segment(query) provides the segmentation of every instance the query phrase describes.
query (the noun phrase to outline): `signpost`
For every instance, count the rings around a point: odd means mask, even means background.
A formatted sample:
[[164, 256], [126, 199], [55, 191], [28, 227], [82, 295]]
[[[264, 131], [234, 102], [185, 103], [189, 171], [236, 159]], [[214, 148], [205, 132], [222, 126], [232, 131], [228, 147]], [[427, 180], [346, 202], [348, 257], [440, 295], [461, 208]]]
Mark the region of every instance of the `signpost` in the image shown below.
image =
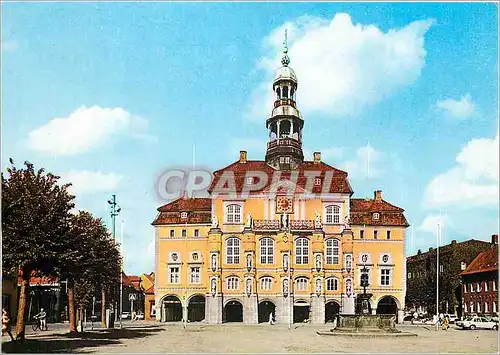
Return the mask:
[[136, 299], [137, 301], [137, 294], [135, 293], [130, 293], [129, 296], [129, 300], [131, 303], [131, 314], [132, 314], [134, 310], [133, 305], [133, 303]]

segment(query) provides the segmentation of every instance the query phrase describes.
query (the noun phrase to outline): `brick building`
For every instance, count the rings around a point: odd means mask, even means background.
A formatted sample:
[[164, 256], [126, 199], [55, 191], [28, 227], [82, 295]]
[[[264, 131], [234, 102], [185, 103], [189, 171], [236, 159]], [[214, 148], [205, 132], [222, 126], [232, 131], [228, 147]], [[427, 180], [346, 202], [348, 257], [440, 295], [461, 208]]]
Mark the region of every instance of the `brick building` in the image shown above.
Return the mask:
[[[477, 240], [473, 239], [461, 242], [457, 242], [454, 240], [449, 244], [439, 247], [439, 286], [440, 312], [454, 314], [462, 317], [462, 299], [461, 278], [460, 273], [466, 269], [476, 257], [479, 253], [489, 250], [497, 242], [493, 237], [491, 242]], [[437, 252], [436, 248], [430, 248], [426, 253], [419, 250], [417, 254], [407, 258], [406, 263], [407, 280], [406, 305], [409, 310], [416, 310], [420, 312], [434, 314], [436, 305], [436, 266]]]
[[[461, 273], [462, 279], [462, 296], [463, 312], [465, 315], [472, 314], [480, 314], [498, 316], [498, 244], [495, 247], [480, 253], [465, 270]], [[492, 237], [498, 239], [498, 234]]]

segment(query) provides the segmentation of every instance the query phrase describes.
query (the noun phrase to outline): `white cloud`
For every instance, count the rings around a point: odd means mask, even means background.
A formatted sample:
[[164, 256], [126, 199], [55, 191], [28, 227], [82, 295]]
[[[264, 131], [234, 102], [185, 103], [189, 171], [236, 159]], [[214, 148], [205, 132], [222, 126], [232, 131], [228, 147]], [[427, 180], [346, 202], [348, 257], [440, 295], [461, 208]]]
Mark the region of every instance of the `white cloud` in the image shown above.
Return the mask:
[[421, 225], [416, 228], [425, 232], [427, 232], [437, 236], [438, 224], [439, 224], [442, 231], [447, 228], [451, 228], [452, 225], [449, 216], [445, 215], [433, 214], [429, 214], [431, 215], [426, 216]]
[[494, 207], [498, 206], [499, 200], [499, 137], [497, 132], [496, 138], [483, 138], [471, 140], [467, 144], [456, 157], [457, 164], [448, 171], [433, 178], [429, 183], [426, 188], [424, 196], [424, 203], [428, 206], [434, 206], [451, 205], [456, 208], [471, 208], [479, 206], [490, 206]]
[[122, 108], [102, 108], [98, 106], [94, 106], [89, 108], [82, 106], [67, 117], [61, 118], [55, 118], [51, 120], [45, 125], [38, 128], [30, 132], [26, 142], [29, 148], [38, 151], [50, 154], [61, 155], [72, 155], [86, 152], [109, 142], [115, 135], [126, 134], [138, 138], [144, 137], [144, 133], [147, 128], [147, 121], [143, 118], [133, 115]]
[[264, 41], [265, 51], [273, 55], [260, 58], [257, 68], [264, 71], [263, 80], [253, 92], [248, 116], [252, 119], [261, 120], [268, 115], [272, 107], [273, 95], [271, 87], [272, 79], [280, 64], [283, 36], [286, 27], [289, 33], [289, 55], [291, 59], [291, 67], [295, 70], [299, 82], [297, 96], [298, 106], [305, 114], [316, 112], [335, 116], [356, 115], [366, 107], [371, 106], [403, 87], [410, 85], [417, 80], [425, 64], [424, 36], [434, 21], [430, 19], [413, 22], [402, 28], [392, 29], [384, 32], [374, 25], [365, 25], [353, 23], [348, 13], [336, 13], [332, 20], [321, 18], [306, 16], [287, 23], [274, 30]]
[[366, 146], [359, 147], [356, 151], [356, 155], [353, 159], [345, 161], [339, 165], [339, 168], [348, 172], [350, 178], [357, 178], [357, 179], [366, 177], [373, 178], [377, 178], [382, 176], [384, 172], [380, 169], [380, 165], [383, 155], [384, 154], [370, 146], [368, 143]]
[[113, 173], [106, 173], [83, 170], [78, 171], [74, 170], [61, 174], [61, 182], [66, 183], [72, 183], [70, 190], [70, 192], [77, 196], [90, 193], [113, 191], [118, 187], [118, 185], [123, 178], [123, 176]]
[[474, 114], [476, 107], [475, 103], [472, 100], [471, 95], [467, 93], [463, 96], [462, 96], [460, 100], [448, 99], [441, 100], [436, 102], [435, 107], [439, 110], [444, 112], [454, 118], [465, 118], [469, 117]]
[[4, 41], [1, 41], [1, 46], [2, 52], [11, 52], [15, 51], [19, 48], [19, 44], [17, 41], [13, 40], [8, 40]]

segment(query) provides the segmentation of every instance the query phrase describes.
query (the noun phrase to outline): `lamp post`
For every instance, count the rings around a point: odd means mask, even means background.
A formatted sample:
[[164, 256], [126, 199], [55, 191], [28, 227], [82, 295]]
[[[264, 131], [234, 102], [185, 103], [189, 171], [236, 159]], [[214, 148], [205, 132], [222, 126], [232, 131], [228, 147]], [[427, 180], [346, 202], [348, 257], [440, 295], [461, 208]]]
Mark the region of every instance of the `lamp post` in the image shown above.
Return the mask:
[[120, 277], [120, 313], [119, 317], [120, 327], [121, 329], [123, 327], [122, 323], [123, 303], [123, 273], [124, 257], [123, 236], [123, 226], [124, 222], [122, 219], [121, 224], [121, 241], [120, 245], [121, 253], [122, 260], [121, 258]]
[[[112, 199], [107, 201], [110, 206], [111, 206], [111, 210], [112, 228], [113, 239], [116, 246], [116, 233], [115, 229], [116, 225], [115, 221], [116, 217], [119, 213], [121, 211], [121, 207], [117, 204], [116, 200], [116, 196], [117, 195], [113, 194]], [[118, 312], [116, 311], [117, 307], [117, 303], [115, 300], [115, 323], [118, 319]]]

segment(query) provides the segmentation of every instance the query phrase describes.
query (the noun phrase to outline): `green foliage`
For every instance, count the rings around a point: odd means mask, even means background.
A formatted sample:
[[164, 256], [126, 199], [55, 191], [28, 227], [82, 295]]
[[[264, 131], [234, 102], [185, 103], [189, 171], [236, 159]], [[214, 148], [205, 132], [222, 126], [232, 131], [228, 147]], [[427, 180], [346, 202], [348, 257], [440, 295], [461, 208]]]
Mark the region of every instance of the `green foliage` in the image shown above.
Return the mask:
[[17, 273], [17, 269], [34, 270], [49, 274], [53, 273], [63, 246], [63, 237], [68, 229], [70, 217], [70, 211], [74, 206], [74, 196], [70, 195], [67, 190], [70, 184], [58, 185], [59, 177], [46, 172], [42, 169], [35, 171], [33, 164], [25, 161], [23, 169], [16, 168], [14, 162], [10, 160], [11, 165], [7, 170], [7, 177], [2, 172], [2, 220], [3, 242], [2, 269], [5, 274]]

